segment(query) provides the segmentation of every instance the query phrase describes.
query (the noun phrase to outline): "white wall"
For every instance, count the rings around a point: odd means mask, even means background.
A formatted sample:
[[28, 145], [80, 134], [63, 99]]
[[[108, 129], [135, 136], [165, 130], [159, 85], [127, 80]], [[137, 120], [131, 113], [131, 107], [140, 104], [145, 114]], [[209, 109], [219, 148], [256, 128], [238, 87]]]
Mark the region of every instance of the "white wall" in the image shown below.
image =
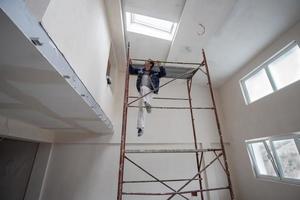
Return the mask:
[[27, 123], [22, 122], [15, 119], [9, 118], [5, 116], [0, 115], [0, 137], [3, 136], [3, 137], [12, 138], [16, 138], [25, 140], [43, 142], [50, 143], [54, 141], [54, 137], [52, 132], [51, 131], [39, 128]]
[[[119, 149], [120, 133], [122, 113], [122, 104], [123, 98], [121, 97], [116, 104], [118, 108], [118, 122], [115, 127], [115, 133], [111, 136], [105, 136], [97, 138], [91, 138], [75, 143], [66, 143], [54, 145], [52, 156], [49, 167], [43, 198], [43, 200], [76, 199], [116, 199], [117, 189], [117, 182], [119, 159]], [[189, 110], [153, 110], [151, 114], [147, 116], [147, 121], [145, 133], [142, 137], [137, 137], [136, 122], [137, 110], [134, 108], [130, 108], [128, 119], [128, 127], [127, 136], [128, 148], [140, 149], [149, 148], [193, 148], [191, 123]], [[187, 155], [183, 154], [179, 155], [159, 155], [131, 155], [132, 158], [151, 172], [160, 178], [170, 179], [171, 178], [191, 178], [195, 173], [196, 167], [194, 154]], [[212, 111], [205, 111], [195, 111], [195, 118], [198, 140], [203, 148], [216, 147], [219, 141]], [[187, 97], [186, 83], [182, 81], [178, 81], [160, 90], [159, 97]], [[202, 87], [198, 85], [193, 85], [192, 95], [194, 106], [211, 106], [207, 88]], [[212, 169], [221, 169], [217, 161], [208, 172], [209, 179], [203, 182], [209, 187], [220, 187], [226, 181], [224, 175], [219, 171], [215, 171]], [[157, 183], [144, 186], [125, 186], [126, 191], [147, 191], [158, 192], [167, 191]], [[125, 169], [126, 179], [136, 180], [139, 179], [149, 179], [142, 172], [137, 170], [128, 162]], [[157, 100], [153, 100], [153, 106], [160, 106], [164, 105], [173, 106], [188, 106], [187, 102], [182, 102]], [[223, 200], [228, 198], [228, 192], [210, 192], [210, 200]], [[130, 95], [136, 95], [135, 82], [135, 77], [131, 76], [130, 89]], [[186, 189], [197, 189], [197, 181]], [[214, 158], [210, 155], [205, 157], [205, 164]], [[126, 199], [140, 199], [140, 197], [131, 197]], [[174, 187], [178, 189], [179, 185], [171, 184]], [[152, 198], [149, 199], [164, 199], [160, 197]], [[168, 80], [162, 79], [162, 83]], [[118, 90], [122, 96], [122, 90]]]
[[57, 200], [68, 200], [85, 199], [89, 200], [96, 199], [113, 199], [112, 197], [116, 192], [115, 181], [117, 178], [117, 165], [111, 165], [110, 161], [113, 162], [117, 162], [118, 154], [118, 150], [117, 146], [113, 146], [85, 144], [76, 144], [72, 145], [59, 144], [54, 145], [45, 186], [42, 200], [50, 200], [48, 199]]
[[42, 19], [42, 23], [46, 30], [62, 52], [81, 80], [109, 118], [113, 118], [113, 104], [114, 98], [110, 87], [106, 83], [106, 72], [111, 43], [111, 40], [109, 28], [107, 21], [105, 6], [103, 0], [52, 0], [49, 5]]
[[[114, 68], [112, 72], [112, 86], [107, 86], [105, 78], [107, 60], [109, 55], [111, 38], [107, 22], [104, 4], [102, 0], [52, 0], [49, 5], [42, 21], [44, 26], [92, 95], [110, 118], [114, 126], [115, 133], [113, 135], [99, 136], [70, 140], [61, 139], [59, 144], [54, 145], [43, 191], [42, 200], [105, 199], [105, 200], [116, 199], [119, 158], [119, 147], [121, 128], [124, 85], [124, 74]], [[146, 128], [144, 136], [140, 138], [137, 137], [136, 123], [137, 109], [131, 107], [128, 114], [127, 142], [131, 148], [193, 148], [192, 128], [189, 110], [153, 110], [151, 114], [147, 116]], [[149, 155], [149, 159], [139, 156], [132, 156], [160, 178], [189, 178], [195, 174], [196, 167], [194, 155], [174, 155], [169, 158], [165, 156]], [[204, 149], [217, 145], [219, 141], [212, 111], [202, 110], [195, 110], [196, 129], [202, 131], [197, 131], [198, 141]], [[186, 82], [178, 81], [160, 90], [159, 97], [181, 97], [188, 98]], [[197, 85], [193, 85], [192, 94], [194, 106], [211, 106], [208, 89]], [[167, 102], [160, 100], [153, 100], [153, 106], [188, 106], [188, 102]], [[126, 167], [128, 179], [147, 178], [140, 173], [135, 174], [136, 170], [132, 167]], [[206, 181], [210, 187], [219, 186], [215, 180], [224, 178], [210, 170], [209, 174], [212, 180]], [[161, 192], [161, 187], [152, 184], [146, 188], [126, 187], [129, 191], [139, 189]], [[131, 76], [130, 87], [130, 95], [137, 95], [135, 85], [136, 78]], [[210, 194], [212, 200], [224, 199], [221, 192], [220, 195]], [[205, 157], [205, 163], [209, 162], [212, 157]], [[153, 159], [159, 164], [154, 164]], [[140, 199], [136, 197], [131, 199]]]
[[[124, 74], [114, 70], [114, 75], [112, 87], [106, 85], [105, 75], [111, 39], [107, 22], [105, 8], [102, 0], [52, 0], [43, 18], [42, 23], [88, 89], [113, 122], [115, 131], [115, 135], [83, 139], [74, 144], [58, 144], [54, 145], [45, 183], [42, 200], [93, 199], [116, 199], [117, 185], [120, 132], [121, 128]], [[240, 200], [255, 199], [286, 199], [293, 200], [300, 196], [299, 187], [257, 180], [253, 176], [248, 156], [245, 147], [244, 140], [259, 137], [298, 131], [300, 126], [299, 102], [300, 86], [299, 82], [247, 106], [244, 103], [238, 80], [269, 57], [292, 39], [299, 39], [300, 27], [299, 24], [280, 38], [258, 55], [221, 88], [219, 93], [224, 113], [219, 108], [220, 116], [224, 115], [224, 122], [226, 130], [225, 140], [230, 142], [230, 151], [228, 155], [231, 162], [235, 192]], [[154, 110], [147, 118], [146, 130], [144, 136], [140, 138], [136, 138], [136, 109], [130, 109], [129, 113], [127, 137], [131, 147], [138, 148], [147, 148], [151, 147], [162, 148], [190, 147], [192, 139], [190, 116], [188, 111], [178, 111]], [[198, 141], [205, 148], [218, 145], [218, 138], [213, 116], [210, 111], [195, 111], [196, 124], [197, 131]], [[171, 172], [170, 168], [179, 167], [175, 171], [183, 172], [185, 176], [190, 176], [195, 170], [193, 157], [187, 160], [181, 156], [175, 163], [163, 157], [150, 157], [156, 159], [158, 164], [168, 160], [163, 170], [158, 170], [157, 165], [144, 158], [135, 158], [147, 166], [160, 177], [169, 172], [170, 177], [175, 178]], [[209, 106], [210, 100], [206, 88], [199, 86], [193, 86], [193, 100], [194, 106]], [[186, 84], [180, 83], [173, 86], [168, 86], [160, 90], [160, 96], [187, 97]], [[224, 181], [224, 177], [219, 177], [220, 172], [209, 170], [210, 175], [214, 175], [212, 180], [206, 181], [211, 185]], [[210, 193], [211, 200], [224, 199], [224, 193]], [[133, 169], [128, 168], [130, 179], [141, 178], [141, 174], [135, 175]], [[131, 81], [131, 94], [135, 95], [135, 82], [134, 77]], [[170, 106], [187, 106], [187, 104], [171, 102]], [[153, 105], [166, 105], [166, 102], [155, 100]], [[150, 190], [157, 189], [151, 185]], [[205, 162], [209, 162], [209, 158], [205, 158]], [[153, 142], [159, 144], [152, 146]], [[43, 14], [37, 13], [38, 17]]]
[[[119, 158], [119, 145], [93, 144], [56, 144], [54, 146], [52, 159], [48, 171], [48, 173], [43, 200], [80, 200], [84, 199], [91, 200], [101, 199], [106, 200], [112, 200], [116, 199], [117, 191], [118, 164]], [[173, 172], [178, 172], [180, 162], [184, 161], [185, 163], [180, 165], [184, 170], [179, 177], [185, 176], [188, 177], [192, 176], [195, 172], [195, 168], [192, 169], [193, 160], [186, 156], [180, 156], [186, 159], [180, 159], [176, 160], [173, 155], [172, 159], [164, 160], [165, 165], [160, 165], [163, 158], [158, 155], [155, 160], [158, 164], [153, 164], [153, 159], [151, 160], [145, 158], [141, 161], [138, 154], [135, 156], [129, 156], [135, 161], [139, 161], [138, 163], [155, 175], [161, 178], [175, 178]], [[126, 163], [126, 180], [137, 180], [135, 178], [150, 180], [152, 179], [139, 171], [132, 165]], [[146, 186], [148, 188], [131, 185], [130, 187], [125, 186], [125, 191], [156, 191], [166, 191], [164, 187], [156, 183], [155, 185], [151, 184]], [[134, 198], [124, 198], [127, 199], [141, 199], [136, 197]], [[162, 177], [161, 171], [165, 172]], [[156, 146], [156, 148], [160, 148], [163, 146]], [[172, 165], [173, 170], [169, 170]], [[163, 159], [167, 159], [165, 155]]]
[[43, 16], [44, 15], [47, 8], [49, 4], [50, 0], [24, 0], [27, 6], [31, 13], [35, 16], [38, 21], [41, 21]]
[[279, 183], [268, 182], [260, 180], [254, 178], [251, 168], [250, 162], [246, 150], [245, 140], [249, 139], [282, 134], [300, 130], [300, 81], [263, 98], [249, 105], [246, 105], [239, 84], [239, 80], [253, 69], [258, 66], [291, 41], [294, 40], [300, 40], [300, 22], [288, 31], [275, 40], [274, 42], [261, 52], [237, 73], [225, 84], [220, 89], [220, 94], [222, 105], [224, 112], [224, 118], [226, 130], [226, 134], [229, 138], [231, 142], [229, 157], [232, 161], [232, 171], [234, 178], [234, 183], [239, 200], [267, 200], [284, 199], [295, 200], [300, 198], [300, 187], [296, 186]]
[[[142, 138], [137, 137], [136, 121], [137, 119], [137, 108], [129, 108], [127, 124], [127, 143], [189, 143], [193, 141], [191, 119], [189, 109], [179, 110], [152, 109], [152, 113], [146, 115], [146, 125], [145, 132]], [[81, 142], [88, 143], [119, 143], [120, 139], [122, 120], [123, 99], [124, 83], [124, 73], [119, 72], [117, 86], [115, 93], [116, 98], [114, 103], [115, 113], [114, 127], [115, 133], [112, 135], [82, 139]], [[198, 141], [204, 143], [206, 147], [209, 147], [211, 143], [219, 142], [214, 115], [212, 110], [194, 110], [194, 116], [196, 121], [196, 125]], [[154, 97], [176, 97], [187, 98], [188, 96], [186, 84], [186, 81], [178, 80], [167, 86], [160, 89], [159, 94]], [[194, 107], [206, 107], [211, 106], [211, 101], [208, 88], [193, 83], [192, 92], [192, 102]], [[188, 101], [175, 101], [155, 100], [151, 101], [153, 106], [170, 106], [187, 107], [189, 106]], [[130, 76], [130, 83], [129, 96], [137, 96], [137, 92], [135, 86], [136, 76]], [[222, 110], [219, 109], [221, 121], [222, 121]], [[162, 79], [161, 84], [169, 80], [167, 79]], [[71, 140], [70, 140], [62, 142], [76, 142]], [[137, 103], [132, 104], [137, 106]]]
[[[42, 200], [79, 200], [83, 199], [92, 200], [96, 199], [111, 200], [116, 200], [117, 190], [119, 152], [119, 145], [115, 144], [55, 144], [53, 150], [49, 167]], [[190, 178], [196, 174], [196, 166], [194, 154], [161, 154], [153, 155], [149, 154], [145, 155], [136, 154], [127, 155], [128, 157], [157, 177], [161, 179]], [[146, 184], [124, 184], [124, 191], [129, 192], [169, 192], [170, 190], [164, 186], [158, 183]], [[124, 180], [154, 180], [130, 163], [126, 161]], [[220, 169], [217, 162], [211, 166], [209, 185], [211, 187], [220, 187], [224, 181], [220, 175]], [[136, 149], [139, 148], [154, 148], [158, 149], [167, 148], [192, 148], [192, 144], [182, 144], [140, 145], [129, 145], [127, 147]], [[212, 192], [210, 196], [212, 200], [224, 200], [228, 199], [228, 192]], [[198, 189], [198, 182], [195, 181], [185, 188], [187, 190], [193, 190]], [[171, 187], [178, 189], [184, 182], [179, 183], [169, 183]], [[123, 199], [128, 199], [137, 200], [142, 198], [139, 196], [130, 196]], [[143, 197], [143, 199], [166, 199], [162, 197]], [[217, 169], [217, 176], [213, 176], [216, 171], [212, 169]], [[182, 199], [180, 196], [173, 199]], [[205, 159], [205, 164], [210, 161]], [[204, 185], [206, 185], [207, 180], [204, 180]]]

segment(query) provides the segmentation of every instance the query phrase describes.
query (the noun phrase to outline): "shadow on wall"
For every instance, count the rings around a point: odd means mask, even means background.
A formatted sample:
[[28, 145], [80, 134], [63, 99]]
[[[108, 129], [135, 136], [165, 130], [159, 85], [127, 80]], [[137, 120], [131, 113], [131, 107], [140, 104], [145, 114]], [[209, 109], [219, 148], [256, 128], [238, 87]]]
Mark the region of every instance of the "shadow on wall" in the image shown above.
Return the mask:
[[38, 148], [39, 144], [30, 142], [21, 141], [6, 139], [1, 139], [0, 142], [0, 199], [7, 200], [23, 200], [25, 197], [25, 195], [31, 174], [35, 158]]

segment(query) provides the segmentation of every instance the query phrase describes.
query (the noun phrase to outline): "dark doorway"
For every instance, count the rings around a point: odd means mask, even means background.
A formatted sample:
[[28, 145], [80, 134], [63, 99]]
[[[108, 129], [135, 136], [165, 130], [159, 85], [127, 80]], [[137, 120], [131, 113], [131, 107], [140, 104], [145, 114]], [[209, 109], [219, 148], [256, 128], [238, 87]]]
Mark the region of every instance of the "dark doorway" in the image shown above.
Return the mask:
[[2, 139], [0, 142], [0, 199], [7, 200], [23, 200], [24, 198], [27, 187], [29, 181], [35, 158], [38, 148], [39, 144], [37, 143], [22, 141], [7, 139]]

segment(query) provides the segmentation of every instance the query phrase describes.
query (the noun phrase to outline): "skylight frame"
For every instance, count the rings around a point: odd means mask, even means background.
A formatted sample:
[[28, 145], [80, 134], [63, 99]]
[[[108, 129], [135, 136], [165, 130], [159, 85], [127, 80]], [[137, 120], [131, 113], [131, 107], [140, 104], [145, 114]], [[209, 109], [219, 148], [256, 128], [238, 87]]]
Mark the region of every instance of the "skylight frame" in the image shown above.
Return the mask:
[[[126, 27], [127, 31], [145, 35], [166, 40], [171, 41], [173, 40], [177, 29], [177, 23], [175, 22], [171, 22], [166, 20], [162, 20], [160, 19], [134, 13], [126, 12]], [[143, 20], [137, 20], [133, 18], [137, 16], [140, 16], [148, 18], [152, 18], [156, 20], [159, 20], [167, 22], [172, 23], [172, 27], [169, 27], [164, 29], [158, 26], [152, 26], [151, 23], [144, 22]]]
[[[135, 13], [131, 13], [131, 23], [134, 23], [151, 28], [171, 34], [173, 30], [174, 26], [174, 23], [169, 21], [160, 19], [147, 16], [143, 15], [140, 15]], [[171, 25], [168, 27], [163, 27], [163, 25], [159, 24], [155, 24], [157, 23], [168, 23]], [[140, 18], [145, 18], [144, 20]], [[148, 21], [148, 22], [146, 21], [147, 19]], [[150, 21], [153, 20], [152, 22]]]

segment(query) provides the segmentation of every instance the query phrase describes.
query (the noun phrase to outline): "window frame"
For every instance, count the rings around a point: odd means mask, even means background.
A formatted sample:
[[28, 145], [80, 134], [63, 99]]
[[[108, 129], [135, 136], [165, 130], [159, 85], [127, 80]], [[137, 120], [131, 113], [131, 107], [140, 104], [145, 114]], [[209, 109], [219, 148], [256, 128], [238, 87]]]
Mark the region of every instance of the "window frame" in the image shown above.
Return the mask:
[[291, 134], [289, 135], [280, 136], [272, 137], [270, 140], [270, 144], [272, 151], [274, 155], [274, 158], [278, 166], [279, 173], [282, 181], [285, 182], [291, 183], [298, 184], [300, 185], [300, 179], [298, 180], [290, 178], [288, 178], [284, 177], [283, 172], [283, 168], [280, 161], [277, 151], [275, 150], [274, 143], [272, 142], [277, 141], [291, 139], [293, 139], [295, 143], [298, 150], [299, 156], [300, 154], [300, 135]]
[[[300, 156], [300, 132], [295, 132], [288, 134], [284, 135], [280, 135], [262, 138], [253, 139], [245, 141], [247, 150], [250, 160], [253, 173], [256, 178], [262, 180], [268, 181], [285, 183], [295, 185], [299, 185], [300, 187], [300, 178], [299, 180], [290, 178], [287, 178], [283, 176], [283, 170], [277, 153], [274, 146], [273, 142], [276, 141], [290, 139], [294, 139], [299, 154]], [[259, 170], [257, 164], [256, 165], [256, 160], [252, 150], [251, 144], [256, 143], [261, 143], [262, 141], [268, 153], [268, 156], [270, 156], [272, 164], [276, 174], [277, 174], [277, 177], [272, 176], [268, 175], [263, 175], [259, 174]], [[269, 140], [270, 145], [270, 149], [267, 144], [267, 140]]]
[[[178, 22], [174, 22], [157, 18], [154, 19], [156, 19], [166, 21], [172, 23], [172, 26], [170, 32], [167, 31], [159, 28], [159, 27], [150, 26], [149, 24], [145, 23], [141, 23], [137, 21], [134, 20], [134, 15], [140, 15], [145, 17], [149, 17], [151, 16], [148, 16], [130, 12], [126, 12], [125, 17], [126, 15], [126, 31], [144, 35], [169, 41], [173, 41], [175, 37], [178, 27]], [[151, 17], [151, 18], [155, 18], [153, 17]]]
[[[300, 41], [294, 41], [296, 40], [292, 41], [276, 53], [260, 65], [242, 78], [241, 80], [240, 78], [240, 85], [245, 101], [246, 105], [248, 105], [277, 91], [286, 87], [287, 85], [286, 86], [279, 89], [278, 89], [270, 71], [269, 66], [269, 64], [273, 62], [283, 55], [296, 46], [298, 46], [300, 49]], [[257, 73], [263, 69], [264, 69], [268, 78], [269, 83], [271, 84], [272, 88], [273, 91], [269, 94], [262, 97], [253, 101], [250, 100], [250, 96], [249, 95], [248, 90], [245, 83], [246, 81]], [[296, 82], [292, 82], [291, 84], [295, 83]]]
[[[256, 178], [264, 179], [279, 180], [279, 172], [274, 160], [274, 159], [270, 151], [270, 150], [267, 145], [266, 142], [267, 139], [255, 139], [257, 140], [248, 141], [247, 144], [247, 150], [250, 157], [251, 165], [252, 165], [252, 169]], [[263, 143], [268, 154], [269, 155], [267, 156], [272, 158], [271, 161], [273, 168], [277, 176], [265, 175], [259, 173], [258, 165], [257, 165], [254, 153], [251, 145], [255, 143]]]
[[[131, 13], [130, 16], [131, 23], [133, 23], [143, 26], [145, 26], [149, 28], [155, 29], [159, 31], [165, 32], [169, 34], [172, 34], [173, 30], [174, 32], [175, 24], [177, 23], [165, 20], [162, 21], [166, 21], [170, 23], [171, 25], [171, 27], [169, 31], [166, 30], [155, 26], [150, 25], [152, 24], [147, 24], [147, 22], [139, 21], [138, 16], [138, 15], [151, 18], [154, 18], [152, 17], [147, 16], [134, 13]], [[163, 19], [159, 19], [157, 20], [161, 20]]]

